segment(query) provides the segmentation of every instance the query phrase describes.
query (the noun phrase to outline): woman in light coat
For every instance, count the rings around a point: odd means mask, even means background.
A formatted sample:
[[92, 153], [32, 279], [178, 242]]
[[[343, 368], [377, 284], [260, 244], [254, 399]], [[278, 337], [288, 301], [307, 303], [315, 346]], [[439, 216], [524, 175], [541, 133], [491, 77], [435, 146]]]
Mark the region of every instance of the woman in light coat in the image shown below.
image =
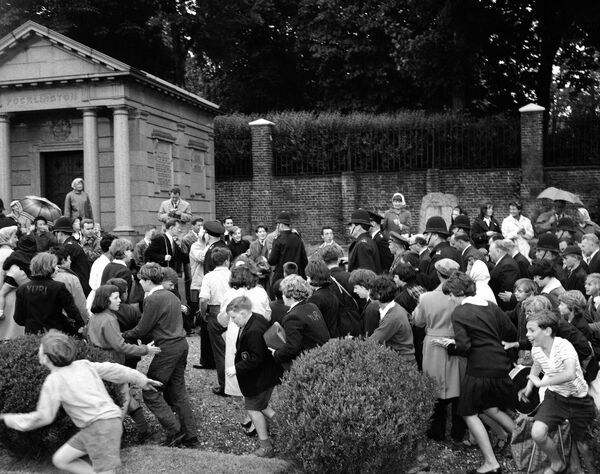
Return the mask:
[[509, 215], [503, 220], [501, 228], [504, 238], [509, 239], [514, 241], [518, 248], [520, 253], [530, 260], [529, 256], [530, 248], [529, 242], [534, 236], [534, 231], [531, 220], [521, 214], [522, 206], [516, 202], [511, 202], [509, 205]]
[[459, 269], [459, 264], [449, 259], [443, 259], [434, 264], [441, 283], [435, 290], [422, 294], [419, 299], [419, 303], [413, 312], [415, 326], [425, 328], [426, 333], [423, 345], [423, 372], [436, 380], [439, 387], [437, 400], [431, 422], [431, 426], [427, 433], [430, 438], [441, 441], [445, 438], [446, 418], [446, 407], [450, 402], [452, 406], [452, 421], [451, 436], [457, 441], [462, 441], [467, 427], [461, 417], [456, 415], [456, 410], [460, 393], [460, 381], [466, 367], [466, 359], [462, 357], [449, 356], [444, 348], [434, 344], [433, 341], [441, 337], [454, 338], [454, 332], [451, 317], [456, 305], [449, 297], [442, 292], [442, 286], [449, 276]]

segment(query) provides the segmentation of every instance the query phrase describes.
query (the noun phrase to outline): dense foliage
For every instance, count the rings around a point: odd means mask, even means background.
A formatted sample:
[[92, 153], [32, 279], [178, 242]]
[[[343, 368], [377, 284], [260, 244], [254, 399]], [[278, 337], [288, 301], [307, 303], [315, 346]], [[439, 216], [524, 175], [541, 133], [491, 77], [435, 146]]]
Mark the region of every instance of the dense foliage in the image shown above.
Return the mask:
[[[345, 115], [334, 113], [281, 112], [267, 114], [263, 116], [274, 123], [273, 139], [274, 175], [323, 174], [349, 171], [366, 172], [370, 171], [379, 172], [434, 168], [448, 169], [518, 167], [520, 162], [518, 121], [511, 117], [495, 116], [476, 118], [461, 114], [425, 114], [421, 112], [410, 112], [391, 114], [374, 114], [354, 113]], [[218, 180], [233, 177], [247, 177], [252, 175], [250, 152], [251, 142], [249, 122], [255, 117], [241, 115], [219, 116], [215, 122], [215, 149]]]
[[400, 467], [410, 468], [417, 455], [417, 442], [423, 438], [433, 407], [435, 396], [433, 381], [418, 372], [415, 365], [408, 365], [393, 351], [371, 341], [335, 339], [320, 347], [306, 353], [295, 361], [280, 387], [276, 410], [280, 428], [278, 442], [283, 454], [300, 462], [307, 472], [350, 473], [399, 472]]
[[[0, 342], [0, 413], [27, 413], [35, 410], [42, 385], [49, 372], [46, 368], [40, 365], [38, 359], [38, 350], [40, 345], [41, 337], [37, 335], [27, 335], [14, 339]], [[0, 443], [6, 448], [16, 455], [37, 458], [48, 456], [69, 439], [77, 430], [65, 412], [61, 408], [55, 420], [51, 425], [30, 432], [21, 432], [7, 428], [4, 423], [0, 423]], [[82, 340], [78, 340], [78, 359], [86, 358], [93, 361], [104, 361], [109, 360], [107, 352], [89, 345]], [[116, 384], [106, 383], [110, 395], [119, 403], [120, 397]]]
[[191, 89], [222, 105], [225, 111], [264, 112], [271, 110], [326, 110], [386, 112], [415, 107], [429, 110], [462, 109], [478, 113], [510, 112], [532, 100], [547, 108], [551, 104], [553, 77], [558, 88], [589, 89], [600, 62], [600, 3], [595, 0], [560, 1], [434, 0], [380, 0], [367, 2], [354, 0], [226, 0], [74, 0], [11, 0], [0, 3], [0, 35], [5, 34], [29, 18], [137, 67]]

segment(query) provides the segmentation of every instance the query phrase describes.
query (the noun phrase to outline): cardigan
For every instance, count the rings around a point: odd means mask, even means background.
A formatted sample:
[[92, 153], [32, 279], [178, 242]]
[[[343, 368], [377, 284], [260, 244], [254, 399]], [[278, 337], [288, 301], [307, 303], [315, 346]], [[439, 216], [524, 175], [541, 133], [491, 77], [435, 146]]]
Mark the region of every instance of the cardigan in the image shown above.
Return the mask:
[[502, 341], [514, 341], [517, 336], [517, 331], [507, 315], [495, 304], [487, 302], [485, 306], [472, 303], [486, 301], [476, 297], [471, 297], [463, 300], [463, 304], [457, 307], [452, 314], [452, 322], [455, 335], [455, 344], [448, 346], [448, 355], [462, 355], [467, 357], [467, 364], [466, 373], [475, 377], [502, 377], [507, 376], [512, 367], [510, 359], [503, 346]]

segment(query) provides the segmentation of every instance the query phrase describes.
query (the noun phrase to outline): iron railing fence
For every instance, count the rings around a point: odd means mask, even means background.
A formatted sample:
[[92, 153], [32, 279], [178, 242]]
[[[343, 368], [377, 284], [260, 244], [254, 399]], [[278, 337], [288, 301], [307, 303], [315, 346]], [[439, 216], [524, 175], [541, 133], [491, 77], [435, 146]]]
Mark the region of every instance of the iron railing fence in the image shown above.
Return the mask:
[[585, 114], [585, 115], [565, 117], [550, 117], [544, 146], [545, 166], [600, 166], [600, 114]]
[[[448, 169], [520, 168], [520, 136], [518, 119], [513, 117], [484, 122], [463, 122], [437, 123], [433, 126], [418, 125], [394, 128], [347, 130], [337, 130], [304, 128], [300, 131], [275, 126], [272, 135], [274, 176], [286, 176], [335, 174], [346, 171], [367, 172], [392, 172], [433, 168]], [[249, 128], [233, 133], [215, 133], [216, 180], [252, 177], [251, 138]]]
[[363, 130], [352, 132], [332, 132], [325, 130], [314, 130], [298, 133], [276, 130], [273, 134], [274, 176], [341, 173], [345, 171], [368, 172], [394, 172], [411, 169], [415, 170], [432, 168], [449, 169], [511, 168], [520, 166], [520, 142], [518, 122], [507, 121], [491, 127], [479, 127], [475, 125], [458, 123], [446, 126], [426, 127], [410, 127], [391, 130]]

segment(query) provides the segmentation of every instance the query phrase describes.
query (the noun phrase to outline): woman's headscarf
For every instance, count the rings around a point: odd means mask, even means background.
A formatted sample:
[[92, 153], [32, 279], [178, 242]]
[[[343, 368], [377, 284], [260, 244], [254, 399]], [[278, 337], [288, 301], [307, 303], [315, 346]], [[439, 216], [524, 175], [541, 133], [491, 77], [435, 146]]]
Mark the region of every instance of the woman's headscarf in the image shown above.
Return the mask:
[[586, 224], [590, 223], [591, 221], [591, 219], [589, 213], [585, 208], [581, 207], [577, 209], [579, 210], [578, 211], [581, 215], [583, 219], [583, 223]]
[[0, 229], [0, 245], [4, 245], [6, 244], [17, 234], [18, 228], [17, 226], [9, 226]]

